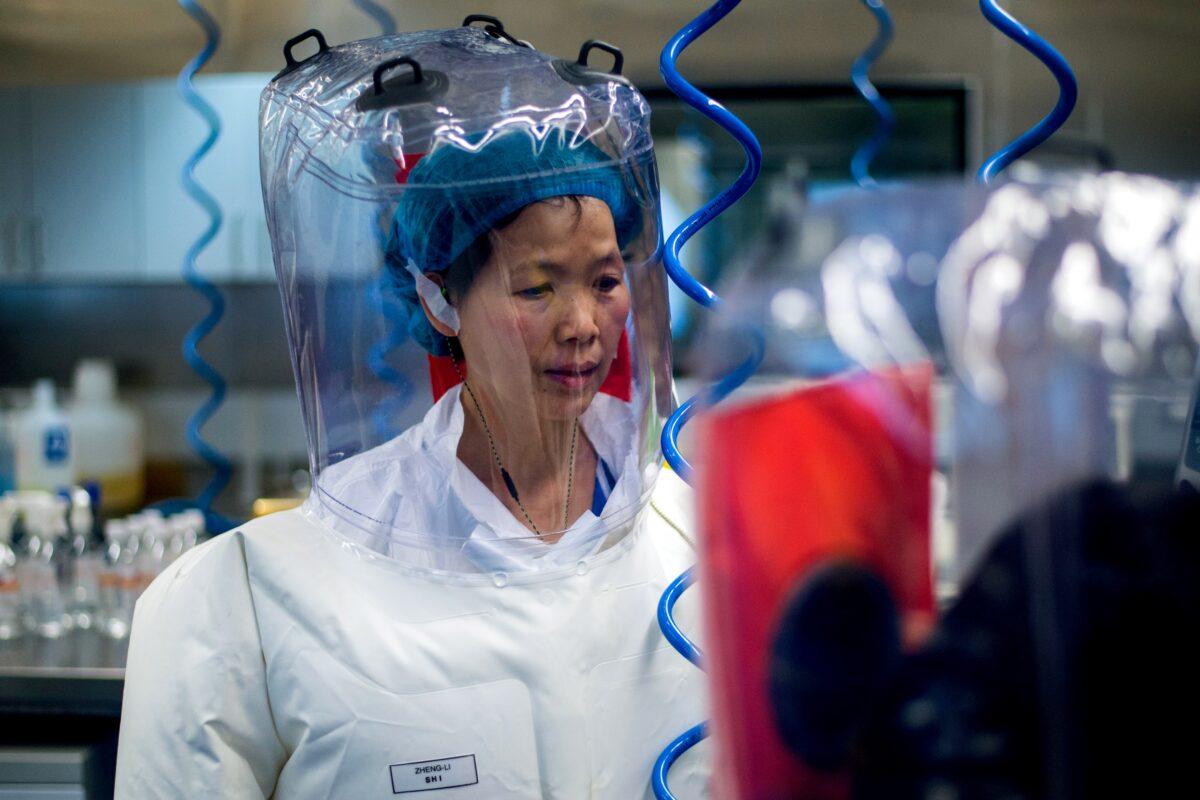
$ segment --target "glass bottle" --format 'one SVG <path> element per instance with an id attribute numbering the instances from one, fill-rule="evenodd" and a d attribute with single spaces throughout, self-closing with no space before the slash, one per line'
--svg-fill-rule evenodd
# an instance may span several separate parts
<path id="1" fill-rule="evenodd" d="M 24 547 L 17 563 L 17 575 L 24 597 L 24 624 L 27 629 L 44 638 L 58 638 L 68 630 L 69 626 L 58 578 L 58 562 L 62 558 L 55 555 L 60 543 L 60 538 L 66 529 L 65 520 L 59 518 L 57 505 L 49 494 L 43 502 L 29 502 L 23 510 L 22 516 L 26 535 Z"/>
<path id="2" fill-rule="evenodd" d="M 0 641 L 10 640 L 22 634 L 20 586 L 17 576 L 17 557 L 11 546 L 11 537 L 17 513 L 15 500 L 9 495 L 0 496 Z"/>

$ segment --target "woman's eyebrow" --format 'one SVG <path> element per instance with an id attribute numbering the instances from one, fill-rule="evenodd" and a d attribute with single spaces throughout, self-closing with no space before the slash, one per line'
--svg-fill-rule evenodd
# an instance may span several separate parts
<path id="1" fill-rule="evenodd" d="M 509 279 L 515 279 L 527 276 L 529 273 L 542 272 L 553 272 L 562 269 L 554 262 L 537 260 L 522 262 L 513 265 L 509 272 Z"/>
<path id="2" fill-rule="evenodd" d="M 623 264 L 624 260 L 618 250 L 614 249 L 604 255 L 594 260 L 591 265 L 591 268 L 594 269 L 618 263 Z"/>
<path id="3" fill-rule="evenodd" d="M 536 270 L 542 270 L 553 273 L 571 272 L 570 268 L 560 262 L 549 260 L 535 260 L 516 264 L 512 271 L 513 276 Z M 590 267 L 596 267 L 623 260 L 620 252 L 614 249 L 592 261 Z"/>

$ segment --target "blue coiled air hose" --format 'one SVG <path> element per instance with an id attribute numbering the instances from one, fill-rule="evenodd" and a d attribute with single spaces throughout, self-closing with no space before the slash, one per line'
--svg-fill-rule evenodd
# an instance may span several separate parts
<path id="1" fill-rule="evenodd" d="M 1076 103 L 1078 91 L 1075 76 L 1069 64 L 1047 41 L 1013 17 L 993 0 L 980 0 L 980 9 L 985 18 L 1002 33 L 1038 58 L 1052 73 L 1059 85 L 1059 97 L 1054 107 L 1042 120 L 987 159 L 976 174 L 979 183 L 988 184 L 1011 164 L 1044 142 L 1065 123 Z"/>
<path id="2" fill-rule="evenodd" d="M 212 503 L 230 481 L 232 466 L 230 460 L 201 437 L 200 430 L 217 411 L 225 399 L 226 383 L 218 372 L 198 354 L 199 343 L 218 325 L 224 313 L 224 298 L 216 286 L 201 275 L 196 266 L 196 258 L 215 238 L 222 224 L 222 211 L 215 198 L 198 183 L 194 175 L 195 167 L 213 147 L 220 133 L 220 121 L 215 111 L 195 90 L 193 78 L 215 53 L 220 40 L 220 30 L 216 22 L 196 0 L 178 0 L 180 7 L 200 25 L 207 37 L 204 46 L 182 69 L 177 79 L 177 87 L 182 99 L 203 118 L 209 129 L 207 137 L 185 162 L 181 172 L 181 183 L 188 196 L 208 213 L 209 225 L 188 249 L 183 260 L 182 273 L 184 280 L 209 302 L 209 312 L 186 333 L 182 347 L 183 357 L 195 373 L 211 386 L 209 397 L 188 419 L 185 435 L 191 449 L 213 468 L 214 474 L 194 502 L 209 518 L 209 530 L 223 529 L 222 523 L 213 523 Z"/>
<path id="3" fill-rule="evenodd" d="M 680 262 L 680 251 L 692 236 L 746 193 L 761 171 L 762 149 L 748 127 L 716 101 L 696 89 L 678 71 L 676 62 L 685 49 L 738 5 L 741 0 L 719 0 L 682 28 L 668 41 L 660 56 L 660 71 L 668 87 L 684 101 L 730 133 L 743 147 L 747 162 L 737 179 L 687 219 L 669 235 L 664 245 L 664 265 L 671 280 L 690 298 L 705 308 L 716 310 L 721 299 L 710 289 L 690 275 Z M 662 432 L 661 443 L 665 460 L 686 482 L 692 482 L 693 471 L 677 447 L 679 432 L 700 406 L 719 401 L 747 380 L 762 359 L 763 341 L 755 336 L 755 347 L 751 357 L 705 392 L 687 400 L 668 418 Z M 680 630 L 673 617 L 673 608 L 679 597 L 694 581 L 694 568 L 686 571 L 669 585 L 658 605 L 658 619 L 665 638 L 689 661 L 700 667 L 701 652 Z M 667 779 L 671 765 L 687 750 L 708 735 L 705 722 L 691 728 L 672 741 L 656 760 L 650 783 L 658 800 L 674 800 Z"/>
<path id="4" fill-rule="evenodd" d="M 895 115 L 890 105 L 881 95 L 869 78 L 869 71 L 887 48 L 893 36 L 894 28 L 891 17 L 882 0 L 860 0 L 874 16 L 877 24 L 877 35 L 864 52 L 854 61 L 851 71 L 851 78 L 859 93 L 875 112 L 877 123 L 870 137 L 856 151 L 851 162 L 851 173 L 857 184 L 864 188 L 874 187 L 876 183 L 869 170 L 872 162 L 889 140 L 895 128 Z"/>

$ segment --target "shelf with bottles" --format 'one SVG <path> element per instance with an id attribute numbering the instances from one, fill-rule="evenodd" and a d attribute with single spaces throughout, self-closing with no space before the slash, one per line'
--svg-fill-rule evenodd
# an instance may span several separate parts
<path id="1" fill-rule="evenodd" d="M 0 641 L 29 636 L 55 640 L 78 631 L 94 631 L 117 640 L 129 636 L 134 605 L 139 595 L 163 570 L 205 538 L 204 515 L 192 509 L 168 517 L 153 509 L 105 521 L 101 538 L 91 494 L 80 486 L 56 493 L 35 490 L 11 491 L 0 495 Z"/>

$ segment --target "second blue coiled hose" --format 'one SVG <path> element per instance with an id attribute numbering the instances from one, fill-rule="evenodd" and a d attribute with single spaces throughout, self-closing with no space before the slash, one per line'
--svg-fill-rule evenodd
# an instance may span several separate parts
<path id="1" fill-rule="evenodd" d="M 756 138 L 746 125 L 717 102 L 692 86 L 678 71 L 676 63 L 683 51 L 739 4 L 741 0 L 719 0 L 682 28 L 668 41 L 660 56 L 660 71 L 668 87 L 684 101 L 727 131 L 742 145 L 746 158 L 745 166 L 735 181 L 688 218 L 668 236 L 664 246 L 664 263 L 668 276 L 690 298 L 704 307 L 716 310 L 721 299 L 709 288 L 689 274 L 680 261 L 680 252 L 687 241 L 709 222 L 747 193 L 761 171 L 762 151 Z M 687 400 L 668 418 L 661 436 L 662 451 L 667 462 L 685 481 L 692 482 L 693 470 L 678 449 L 679 432 L 701 405 L 719 401 L 747 380 L 761 362 L 763 342 L 756 338 L 753 355 L 736 369 L 702 394 Z M 673 617 L 674 602 L 694 581 L 694 569 L 689 569 L 672 582 L 661 598 L 658 609 L 658 621 L 665 637 L 686 658 L 700 667 L 701 653 L 677 626 Z M 707 735 L 706 723 L 700 723 L 686 731 L 669 744 L 656 761 L 650 780 L 657 800 L 675 800 L 668 783 L 669 767 L 687 750 Z"/>
<path id="2" fill-rule="evenodd" d="M 201 437 L 200 430 L 215 413 L 225 399 L 226 383 L 218 372 L 198 354 L 199 344 L 216 326 L 224 315 L 224 299 L 218 288 L 200 274 L 196 266 L 196 258 L 215 238 L 222 224 L 222 212 L 215 198 L 199 184 L 194 175 L 195 167 L 213 147 L 220 133 L 220 121 L 215 111 L 195 90 L 193 78 L 215 53 L 220 40 L 220 30 L 215 21 L 196 0 L 178 0 L 180 7 L 200 25 L 207 37 L 204 46 L 184 67 L 177 78 L 177 88 L 184 101 L 204 119 L 209 129 L 207 137 L 186 161 L 181 172 L 181 183 L 188 196 L 208 213 L 209 225 L 185 253 L 182 269 L 183 278 L 192 288 L 208 300 L 209 312 L 187 332 L 181 349 L 189 366 L 212 388 L 209 397 L 188 419 L 186 437 L 191 449 L 213 468 L 214 474 L 196 499 L 196 505 L 209 516 L 214 500 L 229 483 L 232 471 L 231 461 Z"/>
<path id="3" fill-rule="evenodd" d="M 1067 61 L 1042 37 L 1013 17 L 993 0 L 980 0 L 980 9 L 985 18 L 1002 33 L 1035 56 L 1051 71 L 1059 86 L 1060 94 L 1054 107 L 1042 120 L 986 160 L 977 173 L 979 183 L 988 184 L 1011 164 L 1047 140 L 1069 117 L 1076 103 L 1078 91 L 1075 76 Z"/>

